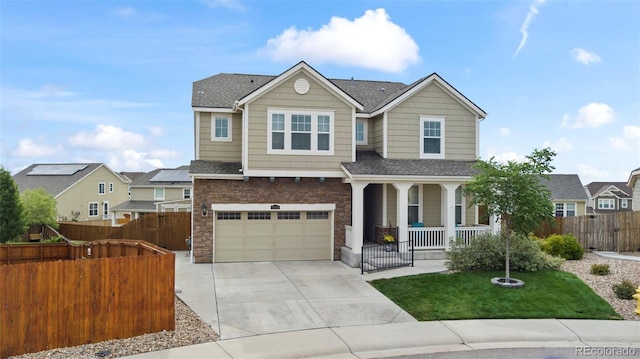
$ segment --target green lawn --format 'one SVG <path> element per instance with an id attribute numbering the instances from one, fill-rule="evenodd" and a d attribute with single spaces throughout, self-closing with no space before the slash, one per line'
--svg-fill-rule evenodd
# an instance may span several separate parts
<path id="1" fill-rule="evenodd" d="M 461 272 L 450 274 L 425 274 L 387 279 L 373 280 L 371 284 L 419 321 L 477 319 L 505 319 L 518 318 L 522 319 L 541 318 L 574 319 L 623 319 L 609 304 L 573 274 L 560 271 L 545 271 L 526 273 L 512 272 L 511 277 L 525 281 L 525 286 L 521 288 L 503 288 L 490 283 L 491 277 L 504 277 L 504 270 L 495 272 Z"/>

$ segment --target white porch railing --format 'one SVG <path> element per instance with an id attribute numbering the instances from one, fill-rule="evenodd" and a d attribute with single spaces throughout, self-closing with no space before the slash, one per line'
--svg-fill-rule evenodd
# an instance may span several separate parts
<path id="1" fill-rule="evenodd" d="M 408 229 L 408 239 L 413 241 L 415 249 L 446 249 L 445 232 L 444 227 L 412 227 Z M 481 234 L 490 231 L 492 227 L 481 225 L 476 226 L 462 227 L 456 227 L 456 238 L 462 238 L 467 245 L 472 239 Z"/>
<path id="2" fill-rule="evenodd" d="M 412 227 L 408 229 L 408 239 L 413 241 L 414 249 L 445 249 L 445 231 L 444 227 Z"/>

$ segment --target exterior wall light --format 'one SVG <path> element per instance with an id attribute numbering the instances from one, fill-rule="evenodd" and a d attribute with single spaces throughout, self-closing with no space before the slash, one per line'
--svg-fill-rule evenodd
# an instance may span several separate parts
<path id="1" fill-rule="evenodd" d="M 207 207 L 204 203 L 201 207 L 201 210 L 202 216 L 207 216 Z"/>
<path id="2" fill-rule="evenodd" d="M 269 182 L 273 183 L 275 180 L 275 176 L 274 178 L 273 176 L 269 178 Z"/>
<path id="3" fill-rule="evenodd" d="M 300 177 L 295 177 L 294 181 L 297 183 L 300 181 Z"/>
<path id="4" fill-rule="evenodd" d="M 319 180 L 320 183 L 324 183 L 325 181 L 325 177 L 320 177 Z"/>

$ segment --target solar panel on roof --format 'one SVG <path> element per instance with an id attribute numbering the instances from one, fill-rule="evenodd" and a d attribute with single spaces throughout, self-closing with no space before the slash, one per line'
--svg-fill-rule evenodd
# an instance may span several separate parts
<path id="1" fill-rule="evenodd" d="M 161 170 L 148 181 L 153 182 L 191 182 L 191 178 L 189 176 L 189 170 Z"/>
<path id="2" fill-rule="evenodd" d="M 42 165 L 38 165 L 31 170 L 27 175 L 72 175 L 79 171 L 83 170 L 89 166 L 85 164 L 44 164 Z"/>

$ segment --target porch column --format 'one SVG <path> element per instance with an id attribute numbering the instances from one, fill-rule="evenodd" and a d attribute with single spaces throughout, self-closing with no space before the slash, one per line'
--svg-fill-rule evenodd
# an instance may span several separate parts
<path id="1" fill-rule="evenodd" d="M 461 185 L 457 183 L 446 183 L 440 185 L 442 189 L 442 224 L 445 228 L 445 250 L 448 251 L 450 247 L 450 242 L 455 239 L 456 235 L 455 216 L 455 191 Z"/>
<path id="2" fill-rule="evenodd" d="M 352 196 L 352 235 L 353 244 L 351 249 L 353 253 L 360 254 L 363 243 L 363 237 L 364 233 L 363 229 L 364 223 L 364 188 L 369 184 L 365 182 L 351 182 Z"/>
<path id="3" fill-rule="evenodd" d="M 395 239 L 398 241 L 404 241 L 408 240 L 408 192 L 413 184 L 411 183 L 393 183 L 393 185 L 396 189 L 397 197 L 397 212 L 396 214 L 398 230 L 398 238 Z"/>

